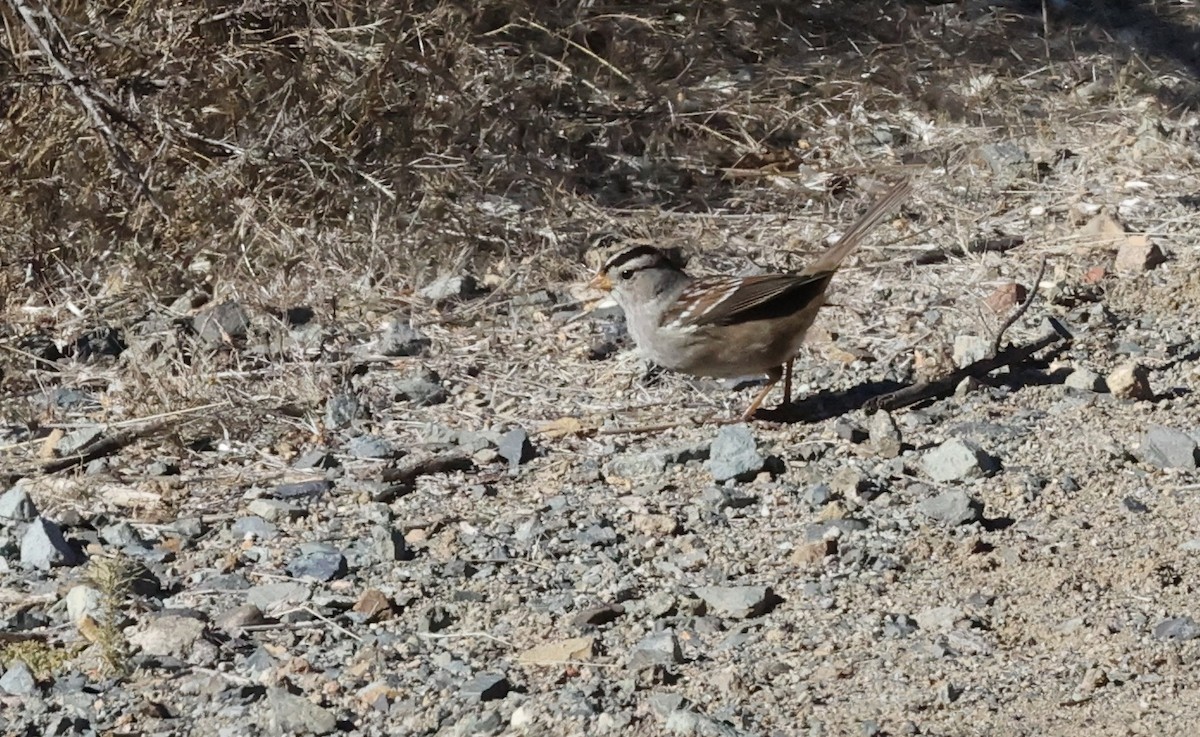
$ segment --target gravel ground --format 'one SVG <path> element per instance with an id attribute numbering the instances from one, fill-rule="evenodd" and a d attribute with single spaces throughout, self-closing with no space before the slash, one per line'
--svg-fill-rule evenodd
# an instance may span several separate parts
<path id="1" fill-rule="evenodd" d="M 748 424 L 731 423 L 756 389 L 649 371 L 630 346 L 619 311 L 587 303 L 587 265 L 514 258 L 448 269 L 398 296 L 365 279 L 337 286 L 342 300 L 185 294 L 164 303 L 122 296 L 139 308 L 108 324 L 73 319 L 70 297 L 5 318 L 8 381 L 0 430 L 0 732 L 7 735 L 510 734 L 551 735 L 1189 735 L 1200 714 L 1200 399 L 1200 250 L 1196 246 L 1196 120 L 1132 92 L 1097 116 L 1067 116 L 1079 95 L 1038 86 L 1046 125 L 1026 131 L 891 115 L 904 141 L 876 138 L 853 149 L 888 179 L 901 167 L 917 181 L 917 195 L 840 275 L 797 368 L 798 403 Z M 797 268 L 860 209 L 877 183 L 865 174 L 833 210 L 607 214 L 609 222 L 671 234 L 700 273 Z M 1011 346 L 1066 333 L 1029 359 L 962 382 L 914 406 L 868 413 L 864 400 L 986 357 L 1001 325 L 1030 291 L 1034 300 L 1002 337 Z M 763 203 L 809 198 L 800 177 L 762 176 Z M 917 161 L 927 145 L 963 154 L 953 167 Z"/>

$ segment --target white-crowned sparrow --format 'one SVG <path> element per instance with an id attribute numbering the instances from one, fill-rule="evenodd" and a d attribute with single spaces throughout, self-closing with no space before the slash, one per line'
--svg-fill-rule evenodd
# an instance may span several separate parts
<path id="1" fill-rule="evenodd" d="M 790 403 L 792 363 L 825 298 L 826 289 L 842 261 L 912 192 L 908 181 L 893 186 L 864 213 L 831 248 L 798 274 L 691 277 L 659 248 L 644 244 L 623 248 L 607 259 L 590 286 L 609 292 L 625 312 L 627 325 L 638 347 L 651 360 L 662 367 L 697 376 L 728 378 L 765 373 L 769 380 L 744 413 L 743 420 L 752 417 L 776 383 L 786 375 L 783 404 Z"/>

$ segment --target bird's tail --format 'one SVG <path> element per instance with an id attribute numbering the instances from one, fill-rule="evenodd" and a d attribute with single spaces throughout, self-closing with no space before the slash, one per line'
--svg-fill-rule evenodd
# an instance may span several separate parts
<path id="1" fill-rule="evenodd" d="M 801 274 L 815 274 L 834 271 L 851 252 L 856 249 L 865 237 L 886 219 L 899 204 L 910 196 L 912 189 L 911 181 L 906 179 L 890 188 L 886 193 L 870 206 L 866 212 L 850 227 L 836 244 L 830 248 L 815 261 L 804 268 Z"/>

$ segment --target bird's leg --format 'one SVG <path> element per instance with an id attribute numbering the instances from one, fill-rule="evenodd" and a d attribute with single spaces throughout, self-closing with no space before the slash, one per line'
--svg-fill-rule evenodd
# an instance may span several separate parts
<path id="1" fill-rule="evenodd" d="M 790 405 L 791 399 L 793 365 L 794 359 L 790 359 L 785 365 L 784 376 L 784 386 L 783 393 L 784 393 L 782 405 L 785 406 Z"/>
<path id="2" fill-rule="evenodd" d="M 751 420 L 756 412 L 760 407 L 767 396 L 774 387 L 782 378 L 783 372 L 781 368 L 773 368 L 768 373 L 768 381 L 766 385 L 755 397 L 750 406 L 742 415 L 742 420 L 747 421 Z"/>

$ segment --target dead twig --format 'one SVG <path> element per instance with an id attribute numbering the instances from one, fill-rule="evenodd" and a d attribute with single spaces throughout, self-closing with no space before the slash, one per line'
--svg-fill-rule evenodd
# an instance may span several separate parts
<path id="1" fill-rule="evenodd" d="M 1031 287 L 1026 298 L 1011 315 L 1007 318 L 997 331 L 990 350 L 990 354 L 993 358 L 999 354 L 1001 341 L 1006 331 L 1025 314 L 1035 299 L 1039 285 L 1044 274 L 1046 266 L 1046 259 L 1044 255 L 1040 261 L 1038 270 Z"/>
<path id="2" fill-rule="evenodd" d="M 394 468 L 384 469 L 379 480 L 388 485 L 373 496 L 374 501 L 387 502 L 411 491 L 416 480 L 420 476 L 447 472 L 472 470 L 475 466 L 474 460 L 459 451 L 417 459 Z"/>

